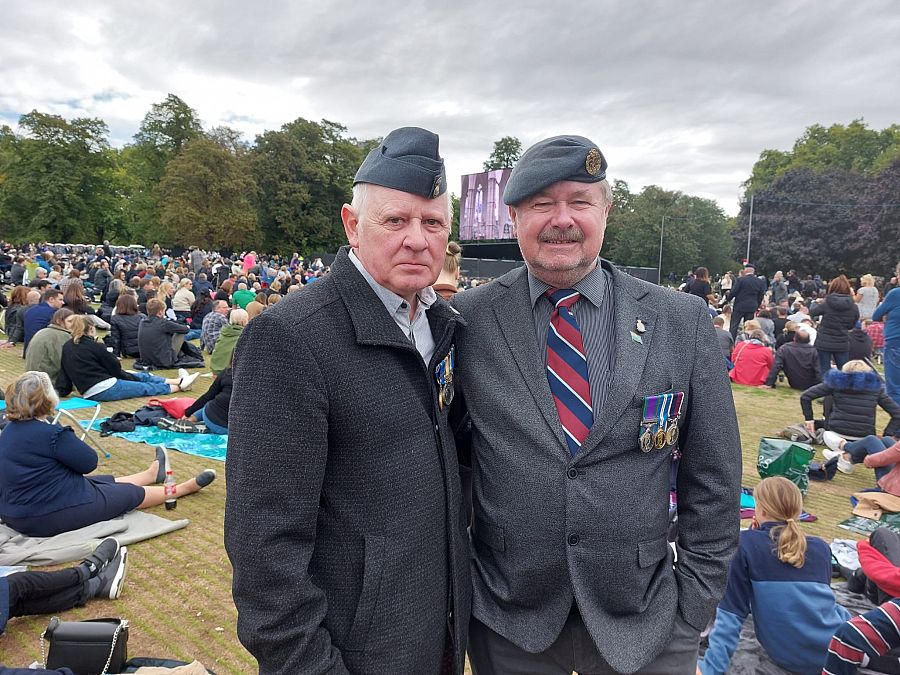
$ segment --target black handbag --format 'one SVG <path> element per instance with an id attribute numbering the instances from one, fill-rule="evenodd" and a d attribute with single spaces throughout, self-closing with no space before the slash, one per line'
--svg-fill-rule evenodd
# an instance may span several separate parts
<path id="1" fill-rule="evenodd" d="M 83 621 L 60 621 L 55 616 L 41 635 L 41 655 L 47 669 L 66 667 L 70 669 L 77 675 L 104 675 L 123 672 L 127 658 L 128 621 L 114 618 L 106 618 Z M 49 644 L 49 652 L 45 654 L 45 639 Z"/>

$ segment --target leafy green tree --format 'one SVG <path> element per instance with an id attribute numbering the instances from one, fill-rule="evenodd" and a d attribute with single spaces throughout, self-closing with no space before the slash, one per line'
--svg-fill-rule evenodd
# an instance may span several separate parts
<path id="1" fill-rule="evenodd" d="M 793 169 L 809 169 L 815 172 L 823 172 L 830 169 L 839 169 L 866 174 L 875 174 L 887 167 L 900 155 L 900 126 L 896 124 L 879 131 L 871 129 L 861 120 L 855 120 L 846 126 L 835 123 L 827 128 L 818 124 L 808 127 L 789 152 L 774 150 L 763 150 L 752 171 L 750 179 L 745 184 L 749 191 L 756 191 L 771 186 L 777 179 Z"/>
<path id="2" fill-rule="evenodd" d="M 119 196 L 115 170 L 115 153 L 108 146 L 106 124 L 97 118 L 78 118 L 67 120 L 59 116 L 32 111 L 19 119 L 20 135 L 12 134 L 7 126 L 0 134 L 0 167 L 3 173 L 0 189 L 0 221 L 7 226 L 2 236 L 23 240 L 98 241 L 119 232 L 121 224 Z"/>
<path id="3" fill-rule="evenodd" d="M 235 250 L 254 247 L 260 243 L 260 239 L 254 202 L 256 186 L 247 164 L 211 139 L 198 138 L 186 143 L 179 154 L 168 163 L 165 174 L 158 187 L 161 206 L 160 217 L 163 232 L 159 240 L 161 244 L 187 246 L 200 243 L 216 249 Z"/>
<path id="4" fill-rule="evenodd" d="M 520 141 L 516 137 L 506 136 L 494 143 L 493 149 L 490 156 L 483 164 L 483 171 L 490 171 L 505 168 L 512 168 L 520 158 L 522 153 L 522 146 Z"/>
<path id="5" fill-rule="evenodd" d="M 708 267 L 713 274 L 731 266 L 729 255 L 731 248 L 730 230 L 731 222 L 717 204 L 711 200 L 666 190 L 656 186 L 647 186 L 638 194 L 631 193 L 626 183 L 618 181 L 613 185 L 614 205 L 610 215 L 603 255 L 620 264 L 655 268 L 659 262 L 660 232 L 665 218 L 662 264 L 662 277 L 671 272 L 682 274 L 700 265 Z"/>
<path id="6" fill-rule="evenodd" d="M 244 156 L 248 154 L 250 149 L 250 145 L 244 138 L 241 132 L 231 127 L 225 126 L 218 126 L 213 128 L 207 133 L 207 137 L 214 141 L 235 156 Z"/>
<path id="7" fill-rule="evenodd" d="M 137 144 L 155 147 L 167 159 L 174 157 L 188 141 L 196 139 L 202 135 L 202 126 L 195 110 L 177 96 L 170 93 L 163 102 L 152 105 L 150 111 L 146 114 L 134 139 Z"/>
<path id="8" fill-rule="evenodd" d="M 265 250 L 299 251 L 303 253 L 333 251 L 346 240 L 339 214 L 342 205 L 351 199 L 352 180 L 364 156 L 364 149 L 373 146 L 347 136 L 345 127 L 327 120 L 317 123 L 299 118 L 275 131 L 268 131 L 258 136 L 251 154 L 253 173 L 259 189 L 259 221 Z"/>

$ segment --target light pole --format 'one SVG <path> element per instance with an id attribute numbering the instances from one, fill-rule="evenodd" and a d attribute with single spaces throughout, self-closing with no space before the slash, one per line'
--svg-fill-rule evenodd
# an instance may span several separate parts
<path id="1" fill-rule="evenodd" d="M 664 230 L 666 219 L 684 220 L 688 220 L 688 217 L 670 216 L 663 214 L 661 222 L 661 226 L 659 250 L 658 263 L 658 285 L 661 285 L 661 269 L 663 250 Z"/>
<path id="2" fill-rule="evenodd" d="M 751 193 L 749 211 L 748 234 L 746 253 L 746 262 L 750 263 L 750 248 L 751 244 L 752 224 L 753 217 L 754 197 L 753 193 Z"/>

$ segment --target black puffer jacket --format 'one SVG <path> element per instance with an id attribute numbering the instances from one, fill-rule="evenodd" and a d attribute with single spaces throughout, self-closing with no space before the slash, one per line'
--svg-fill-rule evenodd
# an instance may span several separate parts
<path id="1" fill-rule="evenodd" d="M 124 357 L 140 357 L 140 352 L 138 342 L 138 331 L 141 321 L 145 318 L 144 314 L 139 313 L 131 315 L 113 315 L 110 320 L 109 346 L 113 346 L 113 354 Z"/>
<path id="2" fill-rule="evenodd" d="M 833 369 L 827 373 L 823 383 L 809 388 L 801 396 L 801 405 L 805 420 L 814 420 L 812 402 L 816 399 L 831 396 L 833 403 L 826 419 L 826 428 L 841 435 L 855 437 L 862 437 L 875 434 L 876 407 L 880 405 L 891 417 L 882 435 L 889 436 L 900 433 L 900 406 L 886 394 L 882 380 L 875 371 L 846 373 Z"/>
<path id="3" fill-rule="evenodd" d="M 833 293 L 826 296 L 825 301 L 811 307 L 809 313 L 811 317 L 822 316 L 819 326 L 815 344 L 816 348 L 822 351 L 837 352 L 845 352 L 849 350 L 849 340 L 848 333 L 855 325 L 859 318 L 859 310 L 851 295 Z"/>
<path id="4" fill-rule="evenodd" d="M 7 307 L 5 318 L 6 322 L 5 327 L 5 331 L 7 335 L 7 340 L 12 343 L 19 343 L 23 342 L 24 336 L 24 327 L 23 318 L 24 310 L 29 306 L 25 305 L 12 304 Z"/>

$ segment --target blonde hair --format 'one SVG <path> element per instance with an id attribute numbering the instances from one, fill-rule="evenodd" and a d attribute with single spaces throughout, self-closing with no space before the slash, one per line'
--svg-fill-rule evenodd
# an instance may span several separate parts
<path id="1" fill-rule="evenodd" d="M 847 361 L 841 369 L 841 371 L 847 373 L 858 372 L 862 373 L 867 372 L 871 372 L 872 368 L 864 361 L 857 359 Z"/>
<path id="2" fill-rule="evenodd" d="M 462 251 L 461 247 L 456 241 L 449 241 L 445 253 L 445 257 L 443 265 L 443 270 L 450 275 L 456 275 L 460 268 L 461 253 Z"/>
<path id="3" fill-rule="evenodd" d="M 774 476 L 762 480 L 755 488 L 753 494 L 756 505 L 757 513 L 761 512 L 785 524 L 774 526 L 769 533 L 775 547 L 778 559 L 797 568 L 804 567 L 808 541 L 799 528 L 798 521 L 802 511 L 802 494 L 795 484 L 781 476 Z"/>
<path id="4" fill-rule="evenodd" d="M 82 338 L 86 336 L 91 339 L 96 333 L 94 324 L 90 316 L 86 315 L 77 315 L 72 318 L 70 330 L 72 336 L 72 340 L 75 344 L 79 344 Z"/>
<path id="5" fill-rule="evenodd" d="M 752 319 L 744 322 L 743 330 L 748 333 L 754 330 L 761 330 L 761 324 L 757 321 Z"/>
<path id="6" fill-rule="evenodd" d="M 53 387 L 48 374 L 40 371 L 26 371 L 6 388 L 5 393 L 7 418 L 12 421 L 21 421 L 44 417 L 50 414 L 59 403 L 59 398 Z"/>
<path id="7" fill-rule="evenodd" d="M 874 287 L 875 283 L 875 280 L 872 274 L 864 274 L 860 279 L 860 287 Z"/>
<path id="8" fill-rule="evenodd" d="M 272 306 L 278 303 L 282 299 L 281 295 L 277 293 L 272 293 L 268 298 L 267 302 L 268 306 Z"/>

